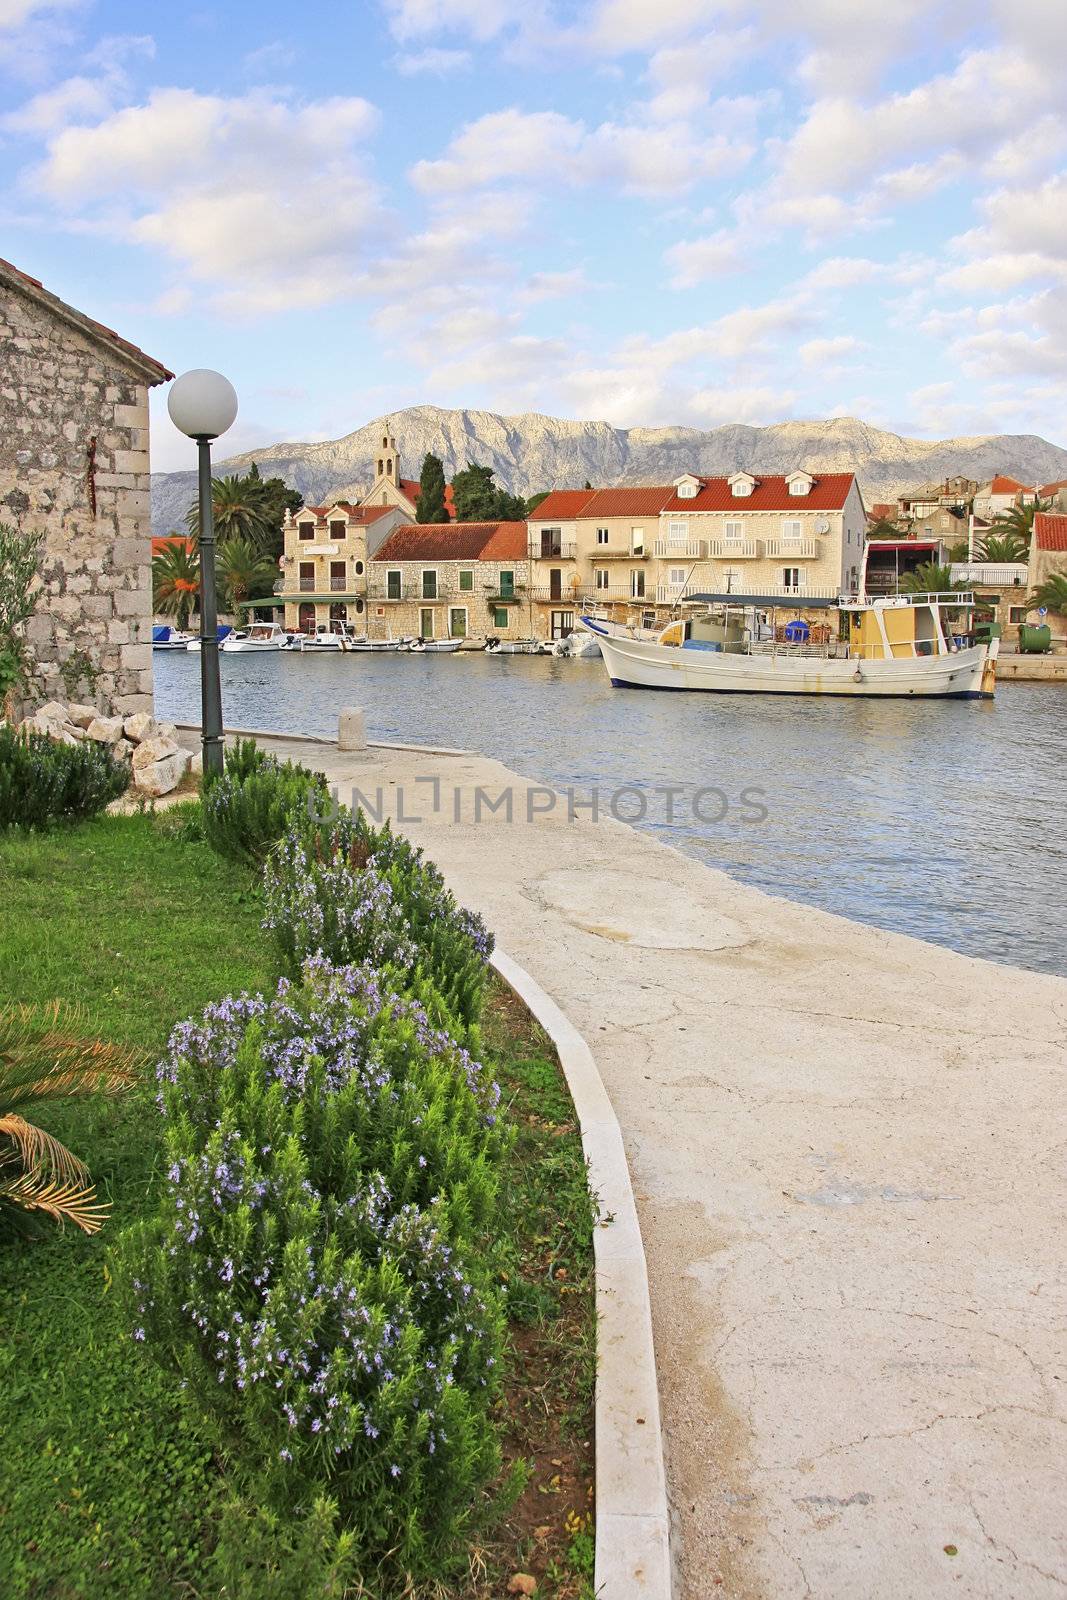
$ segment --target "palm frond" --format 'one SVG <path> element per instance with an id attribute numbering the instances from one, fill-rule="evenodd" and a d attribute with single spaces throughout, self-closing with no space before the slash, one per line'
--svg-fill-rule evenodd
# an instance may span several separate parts
<path id="1" fill-rule="evenodd" d="M 147 1063 L 147 1053 L 135 1047 L 84 1037 L 78 1028 L 84 1017 L 81 1009 L 56 1000 L 42 1007 L 19 1005 L 0 1010 L 0 1108 L 6 1111 L 42 1100 L 101 1092 L 111 1094 L 129 1087 L 139 1080 Z"/>
<path id="2" fill-rule="evenodd" d="M 28 1213 L 39 1212 L 61 1223 L 69 1221 L 89 1235 L 97 1232 L 111 1210 L 107 1203 L 97 1202 L 95 1187 L 81 1182 L 54 1178 L 38 1167 L 29 1171 L 8 1175 L 0 1169 L 0 1206 L 7 1205 Z"/>
<path id="3" fill-rule="evenodd" d="M 0 1169 L 17 1161 L 24 1171 L 50 1172 L 64 1181 L 86 1183 L 89 1178 L 88 1169 L 65 1145 L 45 1130 L 26 1120 L 16 1113 L 0 1116 L 0 1140 L 5 1138 L 10 1141 L 10 1156 L 6 1158 L 4 1147 L 0 1142 Z"/>

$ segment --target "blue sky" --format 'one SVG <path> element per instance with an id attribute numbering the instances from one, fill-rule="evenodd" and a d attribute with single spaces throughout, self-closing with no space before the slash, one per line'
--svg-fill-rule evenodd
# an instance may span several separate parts
<path id="1" fill-rule="evenodd" d="M 339 436 L 383 412 L 419 402 L 605 419 L 620 426 L 715 425 L 842 415 L 925 437 L 1021 430 L 1067 444 L 1067 60 L 1063 0 L 587 0 L 388 0 L 367 4 L 222 3 L 197 10 L 105 0 L 0 0 L 2 254 L 175 369 L 208 364 L 228 373 L 242 402 L 228 448 Z M 153 435 L 154 466 L 175 469 L 191 458 L 160 410 Z"/>

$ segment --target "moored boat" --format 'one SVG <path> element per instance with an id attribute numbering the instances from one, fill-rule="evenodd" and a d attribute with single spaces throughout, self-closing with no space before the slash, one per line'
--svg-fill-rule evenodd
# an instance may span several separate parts
<path id="1" fill-rule="evenodd" d="M 328 623 L 319 624 L 314 633 L 301 633 L 295 642 L 299 651 L 314 653 L 323 651 L 338 652 L 345 652 L 367 642 L 365 635 L 356 637 L 352 632 L 347 623 L 337 620 L 332 620 Z"/>
<path id="2" fill-rule="evenodd" d="M 541 653 L 541 646 L 538 640 L 532 639 L 503 640 L 491 636 L 486 642 L 484 648 L 487 653 L 494 655 L 532 655 Z"/>
<path id="3" fill-rule="evenodd" d="M 673 619 L 659 630 L 643 630 L 587 616 L 580 621 L 598 639 L 609 679 L 614 687 L 855 697 L 920 697 L 993 698 L 999 638 L 972 643 L 969 620 L 975 602 L 970 594 L 951 592 L 874 599 L 843 597 L 837 602 L 798 602 L 790 622 L 780 628 L 774 617 L 783 600 L 764 596 L 696 596 L 708 609 Z M 822 610 L 827 621 L 815 625 L 796 615 L 799 610 Z"/>
<path id="4" fill-rule="evenodd" d="M 290 648 L 289 637 L 277 622 L 252 622 L 245 633 L 232 633 L 220 642 L 219 649 L 224 652 L 251 652 L 278 651 Z"/>
<path id="5" fill-rule="evenodd" d="M 154 625 L 152 631 L 152 650 L 187 650 L 191 641 L 192 635 L 182 630 L 165 625 Z"/>
<path id="6" fill-rule="evenodd" d="M 461 638 L 429 639 L 420 638 L 410 643 L 408 649 L 413 653 L 451 654 L 460 651 L 465 641 Z"/>

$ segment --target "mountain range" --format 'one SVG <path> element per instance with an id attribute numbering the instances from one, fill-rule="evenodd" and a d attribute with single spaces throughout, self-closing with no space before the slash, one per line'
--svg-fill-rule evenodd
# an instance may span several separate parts
<path id="1" fill-rule="evenodd" d="M 685 427 L 617 429 L 604 422 L 566 420 L 533 413 L 509 416 L 478 410 L 415 406 L 373 421 L 335 441 L 308 443 L 279 443 L 216 461 L 216 474 L 245 471 L 255 460 L 263 476 L 281 476 L 310 503 L 357 498 L 371 485 L 374 453 L 385 423 L 397 440 L 404 476 L 417 477 L 427 450 L 441 457 L 447 478 L 471 461 L 493 467 L 497 483 L 514 493 L 528 495 L 553 488 L 670 482 L 686 470 L 713 476 L 741 469 L 778 474 L 800 466 L 814 472 L 856 471 L 867 504 L 892 500 L 903 490 L 958 474 L 983 482 L 1000 472 L 1031 485 L 1067 478 L 1067 451 L 1036 435 L 994 435 L 931 441 L 901 436 L 850 418 L 786 422 L 764 427 L 730 424 L 706 431 Z M 197 491 L 194 471 L 152 475 L 152 530 L 163 534 L 179 526 Z"/>

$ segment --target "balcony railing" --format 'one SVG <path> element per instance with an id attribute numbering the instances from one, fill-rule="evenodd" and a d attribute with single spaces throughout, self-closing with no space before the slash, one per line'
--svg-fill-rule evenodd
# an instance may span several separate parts
<path id="1" fill-rule="evenodd" d="M 597 546 L 594 551 L 590 552 L 590 558 L 594 564 L 604 561 L 643 561 L 648 559 L 649 553 L 646 549 L 634 550 L 628 550 L 603 546 Z"/>
<path id="2" fill-rule="evenodd" d="M 758 582 L 753 585 L 753 591 L 772 600 L 793 600 L 801 604 L 807 599 L 836 599 L 839 594 L 839 589 L 805 584 L 794 586 L 770 584 Z M 720 582 L 702 581 L 697 580 L 682 587 L 670 585 L 657 585 L 656 603 L 667 605 L 688 603 L 694 595 L 713 593 L 726 594 Z"/>
<path id="3" fill-rule="evenodd" d="M 298 586 L 299 592 L 312 593 L 316 591 L 317 586 L 317 582 L 315 578 L 301 575 L 298 580 Z"/>
<path id="4" fill-rule="evenodd" d="M 814 540 L 789 541 L 785 540 L 766 540 L 765 548 L 767 557 L 786 559 L 794 558 L 805 559 L 817 558 L 821 554 L 820 545 Z"/>
<path id="5" fill-rule="evenodd" d="M 613 585 L 606 588 L 584 588 L 578 592 L 576 603 L 583 605 L 626 602 L 641 603 L 647 602 L 648 596 L 634 596 L 629 586 Z"/>
<path id="6" fill-rule="evenodd" d="M 416 599 L 414 595 L 405 594 L 402 588 L 399 592 L 389 588 L 385 583 L 371 583 L 368 588 L 368 599 L 378 602 L 396 602 Z"/>
<path id="7" fill-rule="evenodd" d="M 984 586 L 1018 587 L 1026 585 L 1028 578 L 1028 566 L 1024 563 L 999 564 L 980 562 L 951 564 L 950 570 L 953 581 Z"/>
<path id="8" fill-rule="evenodd" d="M 576 602 L 577 597 L 585 592 L 566 585 L 559 590 L 554 590 L 550 585 L 540 584 L 533 584 L 530 593 L 533 600 L 537 602 L 549 602 L 563 606 L 573 606 Z"/>
<path id="9" fill-rule="evenodd" d="M 763 553 L 763 540 L 743 540 L 739 541 L 720 539 L 708 541 L 708 556 L 723 560 L 744 559 L 759 559 Z"/>
<path id="10" fill-rule="evenodd" d="M 659 539 L 654 541 L 653 550 L 655 557 L 665 559 L 699 559 L 707 554 L 706 541 L 697 539 L 684 541 L 675 541 Z"/>
<path id="11" fill-rule="evenodd" d="M 559 560 L 574 560 L 576 553 L 576 545 L 574 540 L 563 540 L 553 545 L 551 549 L 546 551 L 541 546 L 538 540 L 530 540 L 528 547 L 528 554 L 531 559 L 548 561 Z"/>

